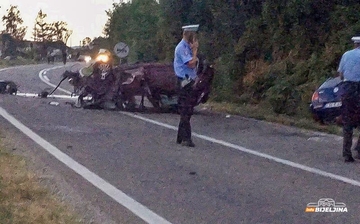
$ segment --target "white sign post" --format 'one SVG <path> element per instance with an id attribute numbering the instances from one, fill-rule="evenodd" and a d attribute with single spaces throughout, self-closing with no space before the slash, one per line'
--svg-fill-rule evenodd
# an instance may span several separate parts
<path id="1" fill-rule="evenodd" d="M 114 47 L 114 52 L 120 59 L 120 65 L 121 63 L 121 59 L 126 57 L 127 55 L 128 57 L 129 51 L 129 46 L 126 44 L 122 42 L 117 43 Z"/>

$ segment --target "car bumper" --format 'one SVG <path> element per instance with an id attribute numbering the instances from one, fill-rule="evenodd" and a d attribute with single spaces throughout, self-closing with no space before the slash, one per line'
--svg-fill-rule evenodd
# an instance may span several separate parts
<path id="1" fill-rule="evenodd" d="M 322 106 L 323 107 L 314 108 L 314 107 L 311 103 L 310 106 L 310 111 L 312 115 L 314 120 L 318 122 L 325 122 L 323 121 L 329 122 L 333 122 L 335 121 L 337 117 L 341 115 L 341 104 L 339 107 L 339 104 L 333 104 L 329 103 Z"/>

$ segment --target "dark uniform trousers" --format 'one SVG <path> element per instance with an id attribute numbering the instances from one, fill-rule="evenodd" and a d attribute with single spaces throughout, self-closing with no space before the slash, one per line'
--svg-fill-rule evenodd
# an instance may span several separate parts
<path id="1" fill-rule="evenodd" d="M 192 103 L 192 96 L 191 98 L 192 87 L 193 81 L 184 87 L 181 87 L 181 83 L 184 79 L 178 78 L 178 83 L 177 81 L 178 89 L 178 111 L 180 115 L 180 120 L 178 128 L 177 141 L 177 143 L 181 143 L 183 141 L 192 142 L 191 133 L 191 126 L 190 121 L 191 117 L 193 114 L 194 106 Z"/>
<path id="2" fill-rule="evenodd" d="M 353 131 L 354 128 L 360 128 L 360 82 L 356 82 L 344 81 L 341 87 L 343 92 L 342 99 L 342 111 L 343 133 L 343 157 L 347 158 L 352 157 L 351 148 L 352 147 Z M 360 146 L 359 141 L 355 149 L 360 153 Z"/>

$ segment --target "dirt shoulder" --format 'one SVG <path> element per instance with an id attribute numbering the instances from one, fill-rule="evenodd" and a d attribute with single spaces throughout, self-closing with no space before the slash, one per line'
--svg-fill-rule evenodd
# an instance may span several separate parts
<path id="1" fill-rule="evenodd" d="M 111 218 L 106 216 L 98 207 L 80 196 L 74 189 L 74 186 L 68 183 L 60 173 L 44 162 L 49 155 L 41 148 L 9 124 L 4 123 L 0 125 L 0 215 L 1 223 L 37 223 L 41 224 L 56 223 L 77 224 L 84 223 L 99 224 L 106 223 L 110 224 L 114 223 Z"/>
<path id="2" fill-rule="evenodd" d="M 36 163 L 22 153 L 28 151 L 25 145 L 21 145 L 21 141 L 22 137 L 17 134 L 3 124 L 0 127 L 0 217 L 1 223 L 37 223 L 41 224 L 56 223 L 85 223 L 85 219 L 75 211 L 75 208 L 70 206 L 68 202 L 60 197 L 54 186 L 56 186 L 54 180 L 53 175 L 41 175 L 40 172 L 41 169 L 35 165 Z M 5 68 L 13 66 L 28 64 L 34 64 L 33 60 L 9 60 L 11 61 L 2 60 L 0 64 L 0 68 Z"/>
<path id="3" fill-rule="evenodd" d="M 33 169 L 36 167 L 25 157 L 13 152 L 17 150 L 17 149 L 2 130 L 0 136 L 0 194 L 0 217 L 1 223 L 53 223 L 84 223 L 84 220 L 77 215 L 73 208 L 69 206 L 55 194 L 48 189 L 43 180 L 46 176 L 39 176 L 37 171 Z"/>
<path id="4" fill-rule="evenodd" d="M 299 115 L 292 116 L 275 114 L 272 110 L 271 105 L 265 105 L 237 104 L 222 102 L 223 103 L 215 102 L 209 102 L 201 106 L 209 111 L 216 113 L 225 113 L 231 115 L 237 115 L 249 118 L 253 118 L 259 120 L 286 125 L 311 131 L 315 131 L 338 135 L 342 136 L 342 130 L 340 126 L 333 124 L 329 124 L 323 125 L 319 123 L 314 121 L 311 116 L 310 112 L 306 111 Z"/>

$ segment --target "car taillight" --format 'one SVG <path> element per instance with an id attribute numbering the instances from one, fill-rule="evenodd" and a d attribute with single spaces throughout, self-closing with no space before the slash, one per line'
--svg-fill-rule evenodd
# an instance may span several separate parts
<path id="1" fill-rule="evenodd" d="M 318 101 L 319 99 L 319 95 L 318 91 L 315 91 L 312 96 L 312 101 Z"/>

